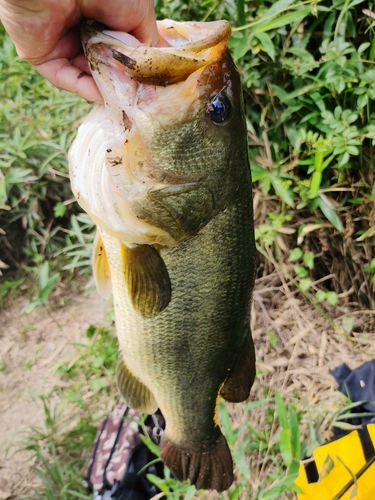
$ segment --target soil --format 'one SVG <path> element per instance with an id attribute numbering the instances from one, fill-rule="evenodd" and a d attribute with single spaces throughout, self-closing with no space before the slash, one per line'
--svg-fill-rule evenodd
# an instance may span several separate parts
<path id="1" fill-rule="evenodd" d="M 338 307 L 325 309 L 325 315 L 308 301 L 289 283 L 285 281 L 284 274 L 275 271 L 257 279 L 253 302 L 252 325 L 253 336 L 256 345 L 258 374 L 251 395 L 252 400 L 265 398 L 277 388 L 286 401 L 299 401 L 299 408 L 305 415 L 302 420 L 302 439 L 304 430 L 308 433 L 308 420 L 319 421 L 321 415 L 325 416 L 319 427 L 319 434 L 323 441 L 331 437 L 331 424 L 335 413 L 345 405 L 345 399 L 337 392 L 337 385 L 329 371 L 344 362 L 352 369 L 375 357 L 375 338 L 372 325 L 374 311 L 366 310 L 346 309 Z M 39 308 L 29 315 L 18 316 L 25 301 L 21 299 L 1 314 L 0 337 L 0 409 L 1 415 L 0 438 L 0 500 L 22 498 L 38 483 L 31 471 L 33 464 L 27 452 L 14 453 L 22 436 L 32 424 L 41 425 L 44 417 L 41 401 L 35 397 L 49 392 L 54 386 L 62 383 L 55 374 L 56 367 L 74 348 L 73 343 L 81 340 L 90 324 L 100 326 L 104 322 L 106 305 L 95 292 L 88 296 L 80 295 L 62 298 L 60 307 L 52 311 L 47 307 Z M 249 458 L 254 489 L 258 487 L 264 477 L 267 460 L 254 453 Z M 252 425 L 261 429 L 266 425 L 265 413 L 261 408 L 251 413 Z M 240 405 L 231 405 L 231 417 L 239 422 L 244 417 Z M 354 320 L 353 327 L 350 333 L 344 331 L 341 320 L 348 315 Z"/>
<path id="2" fill-rule="evenodd" d="M 61 380 L 55 374 L 56 368 L 72 351 L 74 342 L 81 342 L 89 325 L 101 326 L 105 317 L 105 304 L 95 291 L 87 296 L 79 295 L 60 299 L 60 307 L 51 311 L 50 307 L 39 307 L 28 315 L 24 314 L 20 316 L 19 312 L 26 303 L 26 299 L 18 299 L 17 303 L 1 311 L 0 338 L 0 412 L 1 416 L 0 437 L 0 500 L 21 498 L 32 492 L 39 480 L 31 473 L 33 463 L 29 452 L 19 452 L 20 442 L 32 425 L 42 426 L 44 417 L 43 404 L 39 396 L 50 393 L 53 388 L 61 384 Z"/>

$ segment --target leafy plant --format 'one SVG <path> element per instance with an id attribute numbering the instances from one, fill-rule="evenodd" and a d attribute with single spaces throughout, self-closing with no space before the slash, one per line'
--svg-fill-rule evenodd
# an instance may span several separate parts
<path id="1" fill-rule="evenodd" d="M 82 482 L 81 475 L 85 460 L 80 451 L 80 447 L 85 445 L 85 439 L 77 441 L 77 431 L 80 430 L 80 437 L 89 435 L 89 442 L 94 439 L 96 430 L 87 419 L 82 427 L 82 420 L 73 429 L 69 430 L 70 420 L 60 407 L 53 407 L 49 399 L 44 397 L 42 399 L 44 410 L 44 424 L 43 428 L 31 427 L 29 435 L 25 438 L 24 449 L 30 451 L 37 458 L 37 464 L 34 470 L 43 485 L 37 492 L 39 499 L 48 500 L 69 500 L 73 498 L 82 498 L 87 499 L 91 498 Z"/>
<path id="2" fill-rule="evenodd" d="M 36 492 L 39 499 L 67 500 L 71 498 L 88 498 L 88 493 L 82 482 L 82 470 L 88 458 L 100 420 L 107 415 L 108 404 L 103 404 L 103 398 L 113 405 L 113 400 L 118 398 L 118 390 L 113 383 L 118 354 L 116 338 L 111 331 L 90 326 L 86 332 L 87 342 L 75 345 L 77 351 L 59 366 L 56 372 L 66 380 L 59 405 L 53 404 L 49 396 L 42 397 L 44 412 L 44 423 L 42 427 L 31 427 L 23 447 L 33 453 L 37 460 L 35 470 L 43 485 Z M 305 450 L 300 443 L 299 426 L 301 415 L 292 405 L 287 405 L 277 391 L 275 396 L 245 404 L 242 417 L 234 426 L 228 408 L 221 401 L 219 405 L 220 422 L 233 456 L 236 474 L 236 483 L 219 497 L 223 500 L 248 499 L 250 490 L 253 500 L 279 499 L 284 492 L 295 490 L 294 482 L 300 459 Z M 204 498 L 205 492 L 196 490 L 188 481 L 181 483 L 173 478 L 166 467 L 164 479 L 148 474 L 149 480 L 156 484 L 164 495 L 172 500 Z M 266 472 L 255 490 L 250 464 L 251 457 L 259 453 L 258 460 L 264 463 Z M 251 415 L 258 410 L 267 415 L 265 428 L 258 428 L 251 423 Z M 159 449 L 147 436 L 141 436 L 142 440 L 155 455 L 159 456 Z M 106 383 L 97 385 L 92 382 L 108 379 Z"/>
<path id="3" fill-rule="evenodd" d="M 64 244 L 64 233 L 60 230 L 69 228 L 69 221 L 72 214 L 77 213 L 77 206 L 71 203 L 72 199 L 67 172 L 67 153 L 80 119 L 87 114 L 89 107 L 82 99 L 55 88 L 29 66 L 18 58 L 13 45 L 0 24 L 0 91 L 2 98 L 0 104 L 0 232 L 2 250 L 1 259 L 12 271 L 25 264 L 29 264 L 37 274 L 45 272 L 39 269 L 39 263 L 50 259 Z"/>
<path id="4" fill-rule="evenodd" d="M 50 277 L 49 262 L 45 261 L 44 263 L 39 265 L 38 268 L 34 268 L 38 275 L 39 284 L 38 289 L 38 295 L 31 301 L 21 310 L 21 315 L 23 312 L 30 313 L 34 309 L 40 305 L 44 305 L 48 302 L 48 298 L 53 288 L 60 276 L 60 273 L 55 273 Z"/>
<path id="5" fill-rule="evenodd" d="M 229 19 L 234 29 L 229 45 L 243 81 L 250 162 L 260 215 L 257 220 L 256 235 L 259 254 L 293 282 L 302 293 L 314 302 L 323 316 L 322 304 L 337 304 L 339 294 L 349 281 L 357 296 L 346 299 L 367 305 L 373 293 L 374 264 L 370 256 L 374 245 L 375 227 L 373 210 L 375 187 L 373 176 L 375 136 L 374 114 L 375 78 L 374 4 L 358 0 L 286 0 L 250 2 L 242 0 L 172 1 L 156 0 L 155 7 L 159 18 L 169 17 L 178 20 L 200 20 Z M 18 59 L 11 43 L 1 29 L 0 34 L 0 91 L 3 98 L 0 104 L 0 237 L 4 250 L 0 263 L 14 268 L 25 260 L 39 282 L 39 290 L 29 308 L 49 300 L 52 287 L 67 272 L 88 269 L 93 236 L 91 223 L 71 201 L 66 168 L 66 155 L 79 121 L 88 111 L 88 106 L 78 98 L 56 90 Z M 85 496 L 80 469 L 91 445 L 95 429 L 103 412 L 103 398 L 112 401 L 117 393 L 112 380 L 118 352 L 116 342 L 108 331 L 89 328 L 87 343 L 75 346 L 77 356 L 59 366 L 59 373 L 67 384 L 65 401 L 73 418 L 68 429 L 61 426 L 62 417 L 56 418 L 46 406 L 46 429 L 41 433 L 33 428 L 30 446 L 38 458 L 38 472 L 44 484 L 38 498 L 69 499 L 72 491 Z M 245 406 L 243 419 L 235 426 L 226 407 L 220 403 L 221 424 L 233 453 L 238 481 L 222 498 L 233 500 L 243 498 L 256 500 L 278 498 L 292 490 L 298 461 L 318 443 L 319 423 L 309 422 L 310 441 L 300 446 L 300 412 L 277 393 Z M 167 498 L 200 498 L 195 488 L 175 481 L 167 473 L 165 481 L 153 478 Z M 260 406 L 265 417 L 265 425 L 261 428 L 251 425 L 251 413 Z M 348 308 L 343 311 L 342 325 L 345 332 L 352 333 L 354 321 Z M 260 461 L 259 477 L 255 488 L 250 463 L 255 454 Z M 5 276 L 3 295 L 17 285 Z M 337 261 L 347 274 L 338 279 Z M 54 256 L 58 258 L 59 271 L 50 264 Z M 324 287 L 313 284 L 324 279 Z M 352 284 L 351 276 L 359 277 Z"/>

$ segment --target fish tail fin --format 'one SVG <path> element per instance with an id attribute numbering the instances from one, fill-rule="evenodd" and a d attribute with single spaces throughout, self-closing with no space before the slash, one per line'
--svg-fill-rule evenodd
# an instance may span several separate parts
<path id="1" fill-rule="evenodd" d="M 217 438 L 211 443 L 197 449 L 190 449 L 182 447 L 176 444 L 168 438 L 167 433 L 163 434 L 161 445 L 161 457 L 166 466 L 167 466 L 178 480 L 183 481 L 187 479 L 198 489 L 211 489 L 220 492 L 228 489 L 231 485 L 233 481 L 233 464 L 231 454 L 226 440 L 218 427 L 218 433 Z"/>

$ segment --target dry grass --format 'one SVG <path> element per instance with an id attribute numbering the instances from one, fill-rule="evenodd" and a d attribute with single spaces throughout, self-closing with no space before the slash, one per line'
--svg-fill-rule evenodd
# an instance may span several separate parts
<path id="1" fill-rule="evenodd" d="M 258 375 L 252 391 L 251 400 L 263 399 L 277 389 L 287 403 L 295 404 L 303 414 L 300 428 L 301 440 L 311 439 L 309 428 L 310 423 L 317 427 L 319 440 L 323 443 L 332 437 L 331 427 L 336 413 L 345 406 L 345 398 L 337 390 L 337 385 L 329 371 L 343 363 L 353 369 L 375 357 L 375 338 L 372 328 L 374 312 L 370 310 L 353 310 L 349 312 L 355 321 L 351 335 L 345 333 L 341 325 L 341 320 L 344 315 L 343 308 L 330 306 L 325 312 L 331 321 L 327 321 L 317 309 L 297 291 L 293 284 L 285 280 L 284 274 L 279 271 L 257 279 L 254 295 L 252 326 L 254 341 L 256 346 Z M 266 454 L 251 457 L 251 472 L 254 491 L 258 488 L 269 468 L 273 466 Z M 251 413 L 251 425 L 262 430 L 267 425 L 265 407 L 259 407 Z M 269 449 L 278 430 L 277 426 L 273 426 Z M 241 418 L 239 410 L 234 410 L 235 419 Z M 274 333 L 277 339 L 276 346 L 271 341 Z M 288 494 L 282 498 L 291 498 Z"/>

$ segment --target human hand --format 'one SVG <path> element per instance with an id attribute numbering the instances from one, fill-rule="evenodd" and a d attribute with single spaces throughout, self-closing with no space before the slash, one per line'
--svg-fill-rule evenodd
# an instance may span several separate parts
<path id="1" fill-rule="evenodd" d="M 143 43 L 149 42 L 153 45 L 158 45 L 159 41 L 155 17 L 153 0 L 0 0 L 0 19 L 16 47 L 19 57 L 28 62 L 42 75 L 55 85 L 60 88 L 80 95 L 88 101 L 102 102 L 102 98 L 90 73 L 80 42 L 78 25 L 82 18 L 94 19 L 106 25 L 112 30 L 124 31 L 130 33 Z"/>

